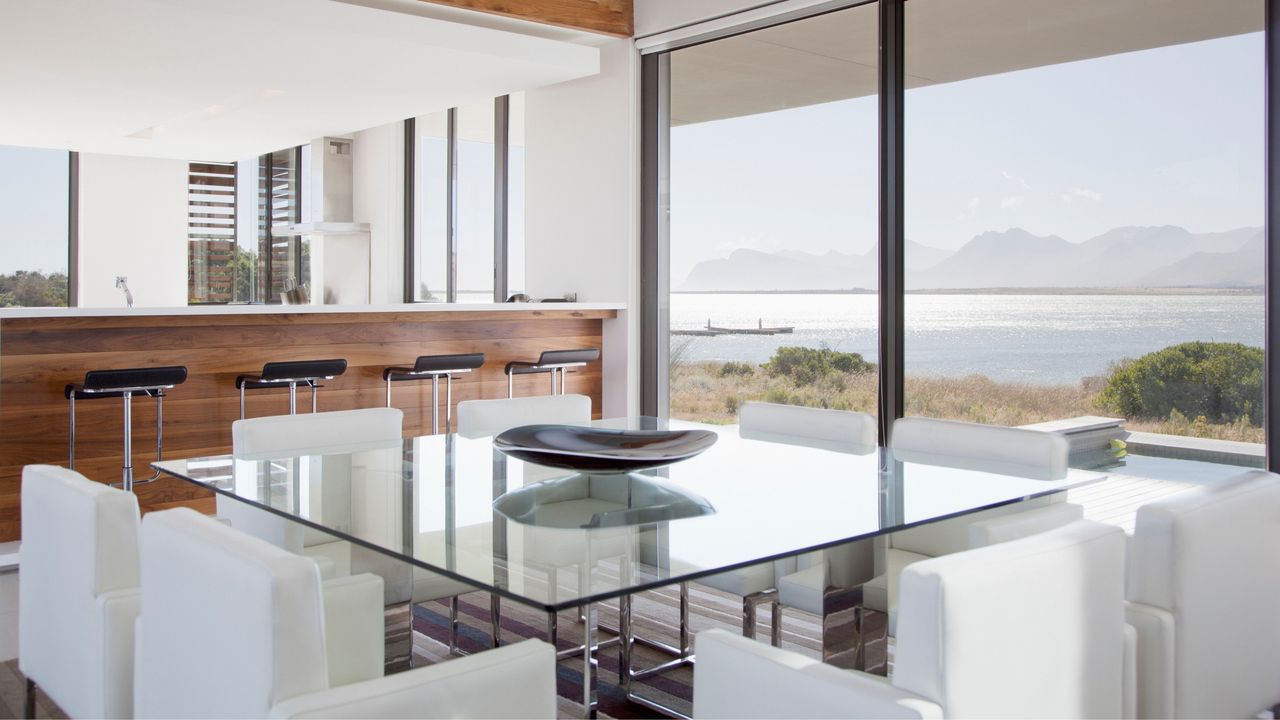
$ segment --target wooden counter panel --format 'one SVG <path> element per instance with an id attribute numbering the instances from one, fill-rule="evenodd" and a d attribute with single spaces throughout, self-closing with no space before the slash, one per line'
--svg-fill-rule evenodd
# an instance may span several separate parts
<path id="1" fill-rule="evenodd" d="M 68 457 L 68 404 L 62 392 L 66 383 L 80 381 L 87 370 L 162 365 L 186 365 L 189 380 L 168 393 L 164 403 L 165 457 L 177 458 L 230 452 L 230 423 L 239 417 L 239 394 L 233 385 L 236 375 L 257 373 L 265 362 L 338 357 L 348 359 L 348 373 L 322 384 L 318 402 L 321 411 L 385 406 L 386 386 L 380 374 L 385 366 L 411 364 L 418 355 L 485 352 L 486 364 L 479 371 L 457 377 L 453 385 L 453 402 L 506 396 L 507 380 L 502 368 L 511 360 L 532 360 L 543 350 L 602 346 L 602 319 L 616 317 L 616 311 L 521 311 L 340 313 L 0 319 L 0 449 L 0 542 L 20 538 L 20 476 L 23 465 L 35 463 L 66 465 Z M 121 473 L 122 401 L 117 398 L 77 401 L 77 470 L 98 481 L 117 482 Z M 171 478 L 135 487 L 144 511 L 180 505 L 209 508 L 210 492 Z M 405 436 L 431 433 L 430 382 L 395 382 L 392 393 L 393 405 L 405 411 Z M 145 396 L 133 398 L 134 477 L 150 477 L 155 448 L 154 400 Z M 591 396 L 598 417 L 603 390 L 599 361 L 568 375 L 568 391 Z M 287 389 L 248 392 L 247 407 L 249 417 L 287 413 Z M 517 396 L 544 395 L 549 391 L 549 377 L 543 375 L 516 377 Z M 298 389 L 299 412 L 310 410 L 310 390 Z"/>
<path id="2" fill-rule="evenodd" d="M 99 352 L 134 352 L 142 348 L 178 348 L 189 350 L 225 348 L 231 342 L 236 347 L 285 347 L 296 339 L 299 330 L 294 327 L 251 325 L 236 325 L 173 329 L 146 327 L 126 327 L 44 331 L 37 329 L 9 330 L 10 321 L 4 321 L 4 356 L 82 353 L 86 347 Z M 532 323 L 525 321 L 496 321 L 477 324 L 426 321 L 390 323 L 341 323 L 310 327 L 308 342 L 371 343 L 415 343 L 477 341 L 500 339 L 541 338 L 562 335 L 590 335 L 599 325 L 599 321 L 574 319 L 556 319 Z"/>

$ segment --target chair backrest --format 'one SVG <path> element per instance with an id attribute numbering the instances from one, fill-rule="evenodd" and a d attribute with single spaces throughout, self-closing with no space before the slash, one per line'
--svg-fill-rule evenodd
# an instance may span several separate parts
<path id="1" fill-rule="evenodd" d="M 581 348 L 583 349 L 550 350 L 542 352 L 537 362 L 539 366 L 562 364 L 587 363 L 596 361 L 600 356 L 600 350 L 596 348 Z"/>
<path id="2" fill-rule="evenodd" d="M 897 647 L 893 684 L 941 704 L 947 717 L 1118 717 L 1122 714 L 1125 622 L 1123 604 L 1125 533 L 1117 527 L 1081 521 L 1035 536 L 910 564 L 902 573 L 899 603 Z"/>
<path id="3" fill-rule="evenodd" d="M 342 375 L 347 367 L 347 361 L 343 359 L 324 359 L 320 360 L 282 361 L 265 363 L 259 378 L 264 382 L 294 380 L 327 378 Z"/>
<path id="4" fill-rule="evenodd" d="M 468 437 L 482 437 L 497 434 L 510 428 L 532 424 L 585 424 L 591 421 L 591 400 L 588 396 L 570 394 L 501 399 L 463 401 L 457 405 L 457 429 L 459 434 Z"/>
<path id="5" fill-rule="evenodd" d="M 29 465 L 23 469 L 21 508 L 23 536 L 19 590 L 19 664 L 22 672 L 40 684 L 70 717 L 116 717 L 130 700 L 112 695 L 95 641 L 103 632 L 97 598 L 105 593 L 139 586 L 139 508 L 135 495 L 90 480 L 75 471 L 55 466 Z"/>
<path id="6" fill-rule="evenodd" d="M 744 403 L 739 412 L 740 433 L 742 437 L 768 440 L 773 439 L 791 444 L 812 445 L 856 452 L 869 452 L 874 450 L 877 443 L 875 419 L 871 415 L 856 412 L 758 402 Z"/>
<path id="7" fill-rule="evenodd" d="M 1138 511 L 1129 556 L 1128 600 L 1162 609 L 1173 615 L 1173 717 L 1250 717 L 1280 701 L 1280 612 L 1276 611 L 1280 590 L 1280 475 L 1255 471 L 1142 506 Z"/>
<path id="8" fill-rule="evenodd" d="M 403 412 L 396 408 L 368 408 L 305 414 L 268 416 L 237 420 L 232 423 L 232 442 L 234 456 L 243 459 L 265 459 L 290 454 L 313 454 L 322 450 L 349 451 L 378 447 L 399 442 L 402 436 Z"/>
<path id="9" fill-rule="evenodd" d="M 315 563 L 240 532 L 188 508 L 151 513 L 143 521 L 141 547 L 142 598 L 137 637 L 135 703 L 137 717 L 267 717 L 271 707 L 284 700 L 328 688 L 321 581 Z"/>
<path id="10" fill-rule="evenodd" d="M 1060 479 L 1066 476 L 1068 465 L 1069 443 L 1060 433 L 987 425 L 967 422 L 918 417 L 896 419 L 892 427 L 890 446 L 897 458 L 905 461 L 972 469 L 1042 479 Z"/>

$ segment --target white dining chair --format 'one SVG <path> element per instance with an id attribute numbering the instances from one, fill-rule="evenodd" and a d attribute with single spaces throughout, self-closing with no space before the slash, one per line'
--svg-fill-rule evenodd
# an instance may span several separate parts
<path id="1" fill-rule="evenodd" d="M 875 577 L 864 585 L 864 607 L 888 614 L 887 634 L 895 635 L 901 571 L 914 562 L 1042 532 L 1083 518 L 1083 507 L 1065 502 L 1064 492 L 899 531 L 877 539 L 873 555 Z M 890 443 L 895 459 L 906 462 L 1048 480 L 1064 479 L 1068 471 L 1069 443 L 1058 433 L 921 417 L 900 418 L 893 423 Z M 797 595 L 806 595 L 806 600 L 792 599 L 797 607 L 819 603 L 812 578 L 805 578 Z"/>
<path id="2" fill-rule="evenodd" d="M 563 424 L 584 425 L 590 423 L 592 413 L 591 398 L 581 395 L 570 394 L 528 397 L 462 401 L 457 405 L 457 431 L 462 436 L 472 438 L 496 435 L 508 429 L 531 424 Z"/>
<path id="3" fill-rule="evenodd" d="M 768 603 L 772 606 L 770 635 L 771 645 L 781 645 L 781 607 L 788 602 L 780 597 L 780 581 L 790 578 L 818 576 L 824 588 L 835 560 L 835 572 L 846 588 L 871 578 L 871 544 L 865 541 L 828 552 L 816 552 L 785 560 L 757 565 L 702 578 L 696 582 L 743 598 L 743 636 L 754 636 L 758 606 Z M 873 416 L 857 412 L 758 402 L 743 403 L 739 413 L 739 432 L 742 438 L 768 441 L 788 445 L 815 447 L 853 454 L 872 453 L 876 448 L 876 424 Z M 802 598 L 790 597 L 792 603 L 799 603 Z"/>
<path id="4" fill-rule="evenodd" d="M 143 523 L 141 545 L 142 597 L 137 633 L 135 706 L 138 718 L 237 717 L 553 717 L 555 710 L 554 665 L 551 649 L 536 641 L 383 678 L 382 580 L 371 575 L 349 577 L 339 593 L 324 589 L 314 563 L 185 508 L 149 514 Z M 359 619 L 360 632 L 334 630 L 333 618 Z M 348 672 L 335 673 L 335 656 L 344 658 Z"/>
<path id="5" fill-rule="evenodd" d="M 139 509 L 136 495 L 88 479 L 73 470 L 47 465 L 29 465 L 23 468 L 21 502 L 23 536 L 19 590 L 19 668 L 26 678 L 26 717 L 33 717 L 36 685 L 67 715 L 74 718 L 127 718 L 133 715 L 134 627 L 140 600 L 138 553 Z"/>
<path id="6" fill-rule="evenodd" d="M 1123 614 L 1125 533 L 1117 528 L 1084 520 L 1037 535 L 916 563 L 903 571 L 901 617 L 894 673 L 891 679 L 834 667 L 799 654 L 752 642 L 718 629 L 697 635 L 698 668 L 694 676 L 694 716 L 700 718 L 850 718 L 1045 717 L 1108 718 L 1132 716 L 1133 636 Z"/>
<path id="7" fill-rule="evenodd" d="M 592 403 L 588 396 L 572 394 L 462 401 L 457 405 L 457 433 L 465 438 L 478 438 L 496 435 L 515 427 L 533 424 L 589 425 L 592 418 Z M 545 538 L 524 548 L 525 560 L 529 566 L 540 566 L 546 574 L 550 595 L 555 596 L 561 569 L 582 568 L 595 560 L 581 557 L 576 541 L 558 542 L 554 539 Z M 567 476 L 572 472 L 526 464 L 523 469 L 525 482 Z M 558 625 L 554 614 L 549 614 L 547 628 L 547 640 L 554 645 L 557 641 Z M 491 599 L 491 612 L 494 617 L 494 629 L 498 629 L 501 601 L 495 594 Z M 572 653 L 574 649 L 566 649 L 562 654 Z"/>
<path id="8" fill-rule="evenodd" d="M 309 414 L 268 416 L 237 420 L 232 423 L 232 448 L 235 459 L 250 461 L 323 453 L 350 452 L 399 444 L 402 434 L 403 412 L 396 408 L 370 408 L 353 410 L 320 412 Z M 290 551 L 312 558 L 319 565 L 323 578 L 348 576 L 351 571 L 351 545 L 327 533 L 295 523 L 246 503 L 218 494 L 215 499 L 217 515 L 239 529 Z"/>
<path id="9" fill-rule="evenodd" d="M 403 412 L 397 408 L 369 408 L 298 415 L 268 416 L 235 421 L 232 425 L 233 453 L 238 460 L 261 460 L 291 455 L 353 453 L 385 447 L 398 447 L 402 441 Z M 306 556 L 317 562 L 323 578 L 342 577 L 351 573 L 353 550 L 351 543 L 310 527 L 306 527 L 236 500 L 218 495 L 217 514 L 245 532 L 290 551 Z M 457 638 L 459 609 L 458 596 L 473 592 L 475 588 L 459 581 L 419 568 L 407 568 L 397 563 L 386 563 L 377 553 L 365 552 L 366 568 L 382 576 L 388 585 L 400 586 L 399 577 L 410 578 L 411 589 L 387 598 L 388 602 L 418 602 L 449 599 L 450 617 L 446 643 L 452 652 L 458 652 Z M 496 627 L 497 613 L 491 617 L 491 626 Z M 412 628 L 413 616 L 411 607 L 409 623 Z"/>
<path id="10" fill-rule="evenodd" d="M 1280 704 L 1280 612 L 1276 612 L 1280 589 L 1280 476 L 1262 471 L 1252 471 L 1215 484 L 1202 486 L 1139 507 L 1128 557 L 1128 620 L 1138 631 L 1138 718 L 1258 717 Z"/>

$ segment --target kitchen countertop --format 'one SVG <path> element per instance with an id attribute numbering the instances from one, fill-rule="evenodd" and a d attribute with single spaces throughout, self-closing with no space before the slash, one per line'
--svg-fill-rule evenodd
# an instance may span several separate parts
<path id="1" fill-rule="evenodd" d="M 520 311 L 583 311 L 622 310 L 626 307 L 624 303 L 557 302 L 553 303 L 424 303 L 373 305 L 263 305 L 259 304 L 213 305 L 200 305 L 176 307 L 50 308 L 0 308 L 0 319 L 35 318 L 123 317 L 139 316 L 202 316 L 349 313 L 429 312 L 446 313 Z"/>

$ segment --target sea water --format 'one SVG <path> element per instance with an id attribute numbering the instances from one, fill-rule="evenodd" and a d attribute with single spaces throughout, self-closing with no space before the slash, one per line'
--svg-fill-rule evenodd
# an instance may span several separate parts
<path id="1" fill-rule="evenodd" d="M 996 380 L 1044 384 L 1076 384 L 1086 377 L 1104 375 L 1112 363 L 1190 340 L 1236 342 L 1262 347 L 1264 300 L 1261 294 L 1151 294 L 1121 295 L 911 294 L 906 297 L 905 355 L 908 374 L 956 377 L 978 373 Z M 688 361 L 767 361 L 779 346 L 796 345 L 861 353 L 867 360 L 876 361 L 878 299 L 876 295 L 826 294 L 672 294 L 671 299 L 671 328 L 698 329 L 710 322 L 725 327 L 794 326 L 794 333 L 770 336 L 734 335 L 710 337 L 672 336 L 673 353 Z"/>

